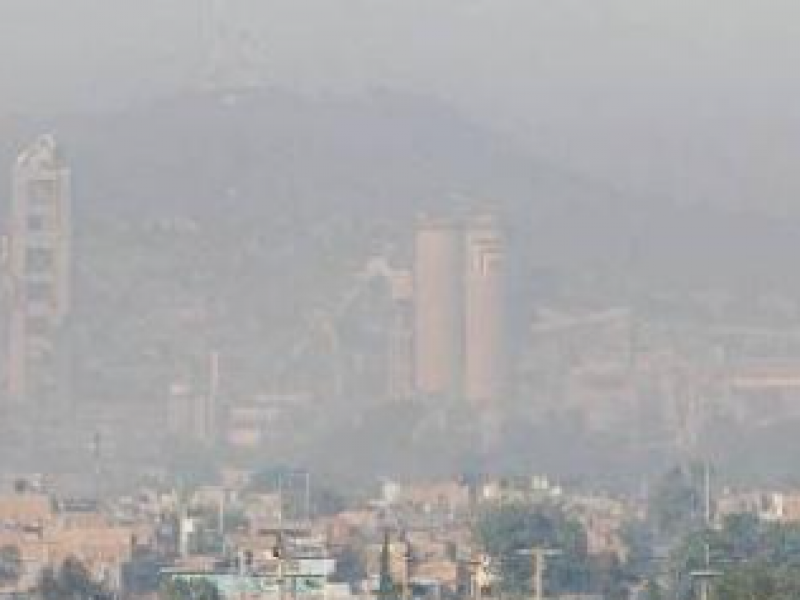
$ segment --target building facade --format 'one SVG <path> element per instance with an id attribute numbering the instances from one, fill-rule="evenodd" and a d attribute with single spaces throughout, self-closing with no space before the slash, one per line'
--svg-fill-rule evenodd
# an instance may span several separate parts
<path id="1" fill-rule="evenodd" d="M 473 218 L 467 225 L 466 240 L 465 374 L 465 395 L 468 401 L 478 405 L 496 401 L 502 392 L 506 359 L 505 344 L 505 264 L 504 240 L 497 220 L 489 215 Z"/>
<path id="2" fill-rule="evenodd" d="M 460 228 L 455 220 L 421 217 L 417 224 L 414 265 L 414 344 L 415 386 L 418 393 L 434 396 L 452 396 L 460 393 L 463 367 L 463 236 Z"/>
<path id="3" fill-rule="evenodd" d="M 70 309 L 71 233 L 71 173 L 53 136 L 44 136 L 19 155 L 13 169 L 13 193 L 9 228 L 7 268 L 10 287 L 7 384 L 7 395 L 10 405 L 34 410 L 53 400 L 63 398 L 63 353 L 62 334 Z"/>

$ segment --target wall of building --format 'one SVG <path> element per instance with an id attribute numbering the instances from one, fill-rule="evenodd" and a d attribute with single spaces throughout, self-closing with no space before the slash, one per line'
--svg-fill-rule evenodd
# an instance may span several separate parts
<path id="1" fill-rule="evenodd" d="M 470 402 L 479 405 L 497 400 L 502 392 L 506 354 L 505 350 L 504 295 L 505 284 L 504 277 L 504 251 L 503 238 L 497 221 L 491 217 L 478 217 L 468 223 L 466 234 L 466 324 L 465 395 Z"/>
<path id="2" fill-rule="evenodd" d="M 419 220 L 416 234 L 414 274 L 415 296 L 414 326 L 415 378 L 417 392 L 428 395 L 453 395 L 460 392 L 461 386 L 463 348 L 463 279 L 462 236 L 457 224 L 451 220 L 423 217 Z"/>

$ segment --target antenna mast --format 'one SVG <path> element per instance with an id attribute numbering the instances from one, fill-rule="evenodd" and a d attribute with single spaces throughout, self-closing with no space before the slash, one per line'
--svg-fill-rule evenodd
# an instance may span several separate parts
<path id="1" fill-rule="evenodd" d="M 255 24 L 251 8 L 256 5 L 248 0 L 198 0 L 200 37 L 205 53 L 204 84 L 213 90 L 224 91 L 233 91 L 258 87 L 262 85 L 265 60 L 264 44 L 261 33 Z"/>

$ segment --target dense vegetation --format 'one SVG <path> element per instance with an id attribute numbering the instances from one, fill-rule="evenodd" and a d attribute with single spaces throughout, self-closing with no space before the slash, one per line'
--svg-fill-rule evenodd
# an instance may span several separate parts
<path id="1" fill-rule="evenodd" d="M 46 568 L 41 575 L 37 588 L 37 592 L 41 600 L 112 600 L 113 596 L 102 583 L 96 580 L 82 562 L 75 558 L 67 558 L 58 569 Z"/>
<path id="2" fill-rule="evenodd" d="M 189 581 L 178 579 L 168 580 L 159 591 L 159 600 L 221 600 L 221 596 L 219 591 L 210 581 L 203 579 L 196 579 Z"/>
<path id="3" fill-rule="evenodd" d="M 586 534 L 582 526 L 556 505 L 512 503 L 487 508 L 476 521 L 474 533 L 481 547 L 491 557 L 499 591 L 514 596 L 529 595 L 532 583 L 532 561 L 528 551 L 534 548 L 559 550 L 558 555 L 548 558 L 544 589 L 549 595 L 587 593 L 602 594 L 609 600 L 637 597 L 646 600 L 691 600 L 699 596 L 699 573 L 711 573 L 710 590 L 712 600 L 797 600 L 800 596 L 800 524 L 765 520 L 754 514 L 736 514 L 728 516 L 715 526 L 707 527 L 703 518 L 702 469 L 697 466 L 670 470 L 654 488 L 646 520 L 630 519 L 620 532 L 627 551 L 623 562 L 609 556 L 592 556 L 588 553 Z"/>
<path id="4" fill-rule="evenodd" d="M 711 569 L 718 571 L 719 577 L 713 586 L 718 600 L 786 600 L 800 598 L 800 524 L 766 522 L 753 515 L 734 515 L 725 519 L 720 529 L 694 532 L 686 537 L 673 556 L 675 572 L 682 574 L 676 583 L 677 591 L 684 599 L 691 596 L 692 586 L 688 574 L 706 569 L 706 546 L 709 553 Z"/>
<path id="5" fill-rule="evenodd" d="M 530 595 L 533 573 L 533 560 L 529 553 L 533 549 L 556 550 L 559 554 L 548 559 L 545 589 L 547 595 L 591 593 L 601 593 L 611 600 L 623 598 L 625 576 L 620 564 L 611 556 L 604 557 L 590 556 L 588 552 L 586 533 L 580 523 L 571 518 L 555 505 L 531 505 L 520 503 L 512 503 L 486 509 L 480 516 L 475 527 L 475 535 L 482 548 L 492 560 L 498 576 L 500 591 L 516 596 Z"/>

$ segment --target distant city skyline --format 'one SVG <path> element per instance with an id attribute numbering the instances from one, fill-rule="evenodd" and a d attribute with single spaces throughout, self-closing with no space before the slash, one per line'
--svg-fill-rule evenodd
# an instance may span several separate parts
<path id="1" fill-rule="evenodd" d="M 12 2 L 0 7 L 0 68 L 0 140 L 0 230 L 4 234 L 2 342 L 7 366 L 0 400 L 8 398 L 0 467 L 69 469 L 85 464 L 89 439 L 108 465 L 143 466 L 191 450 L 272 461 L 367 478 L 387 473 L 434 475 L 469 469 L 526 470 L 536 461 L 549 471 L 629 482 L 668 462 L 706 455 L 740 477 L 779 478 L 791 463 L 800 413 L 800 279 L 794 276 L 800 245 L 800 175 L 797 171 L 800 105 L 794 98 L 794 33 L 789 16 L 723 0 L 655 0 L 645 7 L 631 0 L 460 0 L 189 0 L 112 4 L 98 0 Z M 770 216 L 781 208 L 795 210 L 794 219 Z"/>

